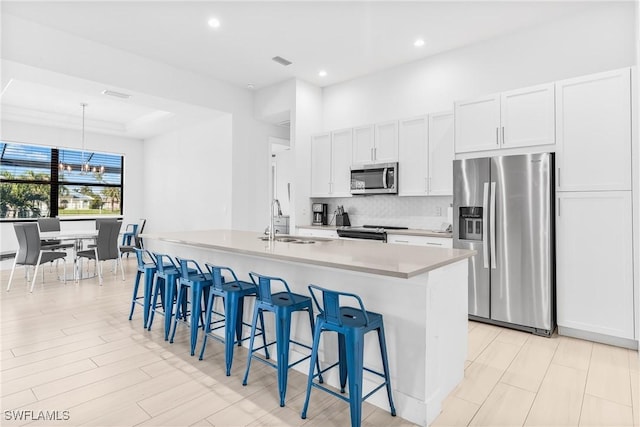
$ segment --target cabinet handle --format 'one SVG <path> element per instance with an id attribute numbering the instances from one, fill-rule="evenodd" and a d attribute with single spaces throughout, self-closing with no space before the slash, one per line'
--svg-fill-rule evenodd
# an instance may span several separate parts
<path id="1" fill-rule="evenodd" d="M 500 128 L 496 127 L 496 144 L 499 145 L 499 129 Z"/>
<path id="2" fill-rule="evenodd" d="M 430 176 L 428 179 L 428 191 L 430 194 L 431 190 L 431 183 L 432 179 Z"/>
<path id="3" fill-rule="evenodd" d="M 557 186 L 560 187 L 561 185 L 561 169 L 562 168 L 558 167 L 557 180 Z"/>
<path id="4" fill-rule="evenodd" d="M 375 160 L 374 155 L 373 147 L 371 148 L 370 149 L 370 156 L 371 160 Z"/>
<path id="5" fill-rule="evenodd" d="M 429 245 L 442 246 L 442 243 L 426 242 L 428 246 Z"/>
<path id="6" fill-rule="evenodd" d="M 557 210 L 558 216 L 559 218 L 561 215 L 561 200 L 562 199 L 558 198 Z"/>
<path id="7" fill-rule="evenodd" d="M 502 127 L 502 143 L 504 146 L 505 142 L 505 135 L 504 137 L 505 129 L 503 125 Z"/>
<path id="8" fill-rule="evenodd" d="M 377 147 L 374 147 L 373 150 L 374 155 L 373 160 L 377 160 Z"/>
<path id="9" fill-rule="evenodd" d="M 395 240 L 394 243 L 407 243 L 408 245 L 409 241 L 407 240 Z"/>

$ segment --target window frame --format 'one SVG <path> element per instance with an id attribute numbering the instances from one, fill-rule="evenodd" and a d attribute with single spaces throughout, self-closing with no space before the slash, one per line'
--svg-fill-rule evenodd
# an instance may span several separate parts
<path id="1" fill-rule="evenodd" d="M 45 185 L 49 185 L 49 215 L 40 217 L 59 217 L 64 220 L 77 220 L 99 218 L 107 216 L 111 216 L 122 217 L 124 210 L 124 154 L 102 152 L 101 153 L 120 157 L 120 184 L 98 183 L 91 183 L 76 181 L 60 181 L 59 166 L 59 154 L 61 150 L 72 151 L 82 151 L 75 148 L 44 146 L 36 144 L 5 140 L 0 140 L 6 146 L 11 144 L 44 148 L 50 150 L 49 180 L 30 180 L 18 178 L 8 179 L 1 179 L 0 183 L 11 183 L 24 184 Z M 82 186 L 108 188 L 118 188 L 120 192 L 119 209 L 120 213 L 111 215 L 59 215 L 59 188 L 62 186 Z M 22 218 L 10 218 L 0 217 L 0 223 L 4 222 L 8 223 L 13 222 L 35 221 L 38 217 Z"/>

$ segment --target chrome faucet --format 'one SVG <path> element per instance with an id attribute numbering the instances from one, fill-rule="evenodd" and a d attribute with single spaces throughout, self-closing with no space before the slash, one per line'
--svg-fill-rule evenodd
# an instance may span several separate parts
<path id="1" fill-rule="evenodd" d="M 275 238 L 274 225 L 274 205 L 277 206 L 277 215 L 278 217 L 282 216 L 281 206 L 279 200 L 274 198 L 272 201 L 270 214 L 271 216 L 270 221 L 269 236 L 269 240 L 274 240 Z"/>

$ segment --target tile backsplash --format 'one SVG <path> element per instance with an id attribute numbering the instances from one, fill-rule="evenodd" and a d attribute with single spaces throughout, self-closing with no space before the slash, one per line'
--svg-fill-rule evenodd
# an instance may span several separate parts
<path id="1" fill-rule="evenodd" d="M 328 203 L 328 208 L 330 225 L 335 224 L 335 215 L 337 206 L 343 206 L 345 211 L 349 214 L 350 221 L 352 226 L 361 226 L 366 224 L 375 225 L 400 226 L 416 229 L 439 229 L 442 223 L 451 221 L 450 215 L 453 196 L 404 197 L 385 195 L 372 195 L 368 196 L 356 196 L 349 198 L 313 198 L 311 203 Z"/>

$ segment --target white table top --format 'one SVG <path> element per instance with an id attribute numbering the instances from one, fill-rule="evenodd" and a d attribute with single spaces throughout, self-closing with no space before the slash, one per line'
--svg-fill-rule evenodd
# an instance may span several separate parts
<path id="1" fill-rule="evenodd" d="M 394 245 L 358 240 L 325 239 L 304 237 L 299 238 L 316 240 L 314 244 L 300 244 L 288 242 L 260 240 L 261 234 L 249 231 L 221 230 L 200 230 L 196 231 L 170 232 L 140 235 L 145 239 L 156 240 L 204 248 L 222 250 L 243 254 L 304 263 L 394 277 L 409 278 L 473 256 L 477 252 L 468 250 L 424 247 L 404 245 Z"/>

